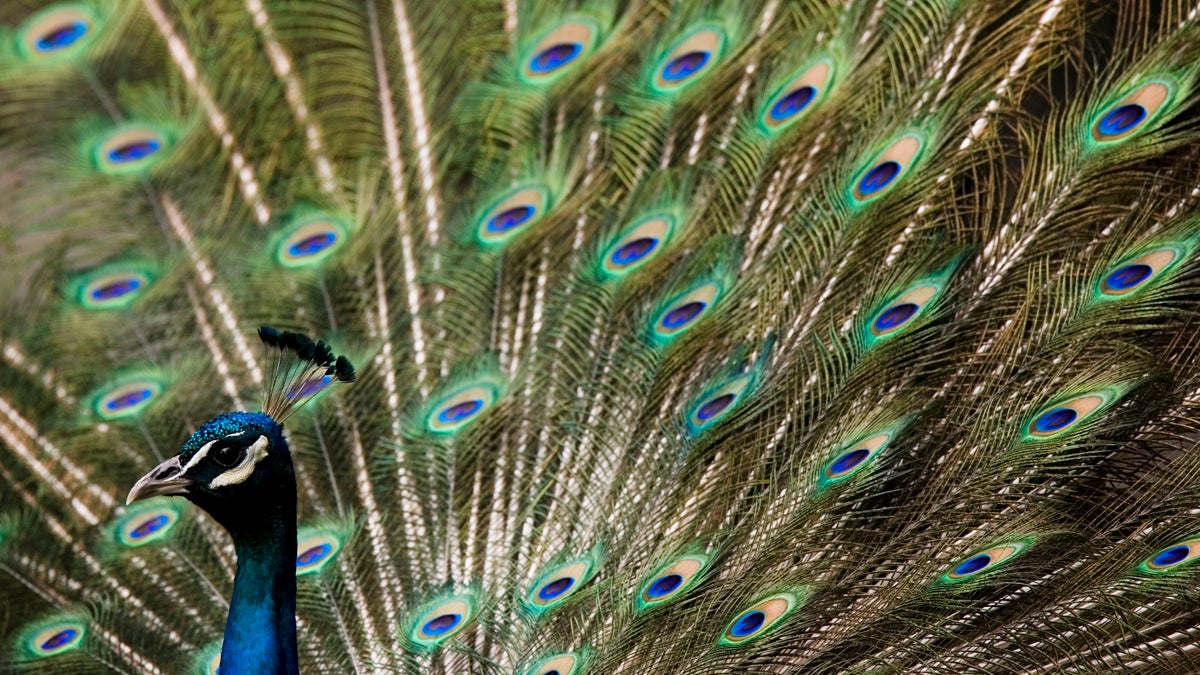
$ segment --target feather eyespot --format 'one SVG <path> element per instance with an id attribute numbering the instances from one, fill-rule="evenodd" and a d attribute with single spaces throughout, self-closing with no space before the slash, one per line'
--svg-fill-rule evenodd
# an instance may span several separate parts
<path id="1" fill-rule="evenodd" d="M 142 508 L 130 507 L 130 512 L 117 521 L 116 532 L 117 540 L 126 547 L 139 547 L 162 539 L 167 536 L 179 520 L 180 512 L 164 500 L 147 501 Z"/>
<path id="2" fill-rule="evenodd" d="M 303 399 L 314 396 L 324 390 L 336 381 L 335 375 L 325 374 L 317 374 L 291 384 L 285 394 L 286 398 L 293 401 Z"/>
<path id="3" fill-rule="evenodd" d="M 63 619 L 39 622 L 24 632 L 23 642 L 30 656 L 37 658 L 52 657 L 78 648 L 82 643 L 87 631 L 86 626 L 83 622 L 75 619 Z"/>
<path id="4" fill-rule="evenodd" d="M 424 624 L 421 630 L 424 635 L 428 637 L 435 638 L 444 636 L 458 626 L 462 620 L 463 615 L 449 611 L 432 618 Z"/>
<path id="5" fill-rule="evenodd" d="M 627 267 L 644 258 L 657 247 L 659 239 L 649 237 L 644 237 L 624 244 L 612 253 L 610 261 L 614 267 Z"/>
<path id="6" fill-rule="evenodd" d="M 816 89 L 810 85 L 804 85 L 786 93 L 771 108 L 769 113 L 772 120 L 778 123 L 793 117 L 806 108 L 816 95 Z"/>
<path id="7" fill-rule="evenodd" d="M 1149 265 L 1138 263 L 1123 265 L 1104 279 L 1104 292 L 1111 294 L 1123 294 L 1139 285 L 1151 275 L 1154 270 Z"/>
<path id="8" fill-rule="evenodd" d="M 332 215 L 321 212 L 313 212 L 296 217 L 277 235 L 278 241 L 275 247 L 275 259 L 282 266 L 288 268 L 297 268 L 317 265 L 331 256 L 343 245 L 348 237 L 348 229 L 344 223 Z"/>
<path id="9" fill-rule="evenodd" d="M 1029 541 L 1018 541 L 995 546 L 970 556 L 960 561 L 942 577 L 942 581 L 947 582 L 959 582 L 973 577 L 984 572 L 993 570 L 1027 549 L 1029 545 Z"/>
<path id="10" fill-rule="evenodd" d="M 1174 84 L 1164 80 L 1155 80 L 1139 86 L 1103 110 L 1092 124 L 1091 137 L 1093 141 L 1103 144 L 1121 141 L 1131 137 L 1144 128 L 1167 106 L 1171 103 L 1175 92 Z"/>
<path id="11" fill-rule="evenodd" d="M 107 280 L 100 284 L 96 284 L 89 289 L 87 294 L 90 301 L 100 303 L 115 300 L 135 292 L 145 284 L 145 280 L 138 275 L 129 275 L 117 279 Z"/>
<path id="12" fill-rule="evenodd" d="M 886 187 L 900 173 L 901 165 L 894 160 L 885 160 L 871 167 L 860 180 L 858 188 L 859 196 L 866 197 Z"/>
<path id="13" fill-rule="evenodd" d="M 95 398 L 93 409 L 102 419 L 111 420 L 133 416 L 139 413 L 152 403 L 156 396 L 162 392 L 162 383 L 147 379 L 136 379 L 116 386 L 107 391 L 102 393 Z"/>
<path id="14" fill-rule="evenodd" d="M 681 40 L 664 56 L 660 59 L 656 67 L 653 83 L 654 88 L 661 92 L 676 91 L 699 79 L 701 75 L 711 69 L 720 58 L 725 46 L 726 39 L 723 31 L 715 27 L 702 27 Z"/>
<path id="15" fill-rule="evenodd" d="M 58 629 L 51 629 L 38 637 L 38 650 L 45 655 L 51 655 L 68 649 L 82 639 L 83 631 L 73 627 Z"/>
<path id="16" fill-rule="evenodd" d="M 337 237 L 335 233 L 329 232 L 322 232 L 299 240 L 289 246 L 288 254 L 294 256 L 303 256 L 312 255 L 328 248 L 337 241 Z"/>
<path id="17" fill-rule="evenodd" d="M 536 84 L 547 84 L 555 80 L 581 64 L 586 57 L 594 50 L 599 36 L 599 26 L 596 22 L 583 18 L 576 18 L 561 25 L 545 34 L 527 51 L 522 68 L 522 76 L 528 82 Z"/>
<path id="18" fill-rule="evenodd" d="M 434 408 L 427 418 L 427 428 L 436 433 L 450 433 L 468 424 L 490 407 L 494 401 L 497 393 L 495 388 L 479 385 L 461 390 L 443 399 Z"/>
<path id="19" fill-rule="evenodd" d="M 1111 299 L 1125 296 L 1147 286 L 1148 283 L 1173 267 L 1183 258 L 1185 252 L 1171 246 L 1166 246 L 1142 254 L 1121 263 L 1103 277 L 1099 285 L 1099 291 L 1102 298 Z"/>
<path id="20" fill-rule="evenodd" d="M 296 575 L 300 576 L 318 572 L 333 560 L 340 548 L 340 543 L 336 538 L 326 535 L 314 535 L 301 538 L 298 542 L 296 564 Z"/>
<path id="21" fill-rule="evenodd" d="M 153 281 L 149 268 L 127 265 L 106 265 L 83 275 L 70 282 L 70 295 L 84 308 L 90 310 L 107 310 L 127 307 L 149 288 Z"/>
<path id="22" fill-rule="evenodd" d="M 646 217 L 624 233 L 606 249 L 603 260 L 603 270 L 608 274 L 614 276 L 624 275 L 648 262 L 662 250 L 664 242 L 669 238 L 674 228 L 675 219 L 671 216 L 666 214 Z"/>
<path id="23" fill-rule="evenodd" d="M 750 384 L 752 377 L 744 376 L 731 380 L 717 389 L 706 394 L 700 402 L 694 406 L 688 418 L 690 426 L 694 431 L 698 431 L 716 422 L 730 412 L 736 405 Z"/>
<path id="24" fill-rule="evenodd" d="M 143 124 L 129 124 L 110 131 L 102 137 L 93 149 L 92 156 L 94 163 L 101 172 L 114 175 L 137 173 L 145 171 L 161 160 L 170 142 L 166 133 L 152 126 Z"/>
<path id="25" fill-rule="evenodd" d="M 476 610 L 476 601 L 472 595 L 458 595 L 427 605 L 425 610 L 418 613 L 409 634 L 412 641 L 420 647 L 429 648 L 435 647 L 465 628 L 474 617 Z"/>
<path id="26" fill-rule="evenodd" d="M 299 568 L 307 566 L 324 559 L 332 550 L 331 544 L 326 543 L 321 543 L 317 545 L 307 548 L 297 556 L 297 567 Z"/>
<path id="27" fill-rule="evenodd" d="M 38 37 L 35 43 L 35 48 L 41 52 L 50 52 L 68 48 L 85 35 L 89 27 L 84 21 L 74 21 L 58 27 Z"/>
<path id="28" fill-rule="evenodd" d="M 1047 407 L 1041 410 L 1026 427 L 1025 432 L 1027 436 L 1036 439 L 1050 438 L 1065 432 L 1112 402 L 1113 396 L 1104 391 L 1075 397 Z"/>
<path id="29" fill-rule="evenodd" d="M 772 95 L 768 101 L 760 118 L 761 124 L 769 130 L 779 130 L 797 121 L 824 97 L 832 81 L 833 70 L 832 63 L 826 60 L 821 60 L 808 66 Z"/>
<path id="30" fill-rule="evenodd" d="M 863 468 L 889 444 L 893 436 L 893 432 L 886 432 L 872 435 L 851 445 L 837 454 L 824 469 L 821 478 L 822 482 L 834 482 L 847 478 Z"/>
<path id="31" fill-rule="evenodd" d="M 598 567 L 598 560 L 592 556 L 571 561 L 540 575 L 530 587 L 526 596 L 526 605 L 536 613 L 542 613 L 566 601 L 593 577 Z"/>
<path id="32" fill-rule="evenodd" d="M 573 653 L 566 653 L 544 657 L 524 673 L 528 675 L 578 675 L 583 672 L 584 658 Z"/>
<path id="33" fill-rule="evenodd" d="M 554 71 L 567 64 L 582 52 L 582 44 L 574 42 L 556 44 L 538 53 L 531 61 L 529 67 L 531 71 L 540 74 Z"/>
<path id="34" fill-rule="evenodd" d="M 660 76 L 663 81 L 674 82 L 687 78 L 701 69 L 711 58 L 711 53 L 704 50 L 696 50 L 684 54 L 673 59 L 664 66 Z"/>
<path id="35" fill-rule="evenodd" d="M 148 387 L 141 387 L 131 391 L 124 392 L 120 395 L 106 400 L 104 406 L 106 410 L 111 411 L 122 410 L 134 406 L 147 400 L 153 395 L 153 390 Z"/>
<path id="36" fill-rule="evenodd" d="M 907 173 L 920 159 L 925 139 L 916 134 L 908 134 L 894 141 L 882 152 L 877 155 L 858 174 L 854 180 L 851 196 L 854 203 L 861 205 L 880 197 L 894 187 L 901 177 Z"/>
<path id="37" fill-rule="evenodd" d="M 871 337 L 876 340 L 894 335 L 913 322 L 941 291 L 940 285 L 926 283 L 912 288 L 889 302 L 871 318 L 869 329 Z"/>
<path id="38" fill-rule="evenodd" d="M 1143 571 L 1155 573 L 1163 573 L 1191 563 L 1200 557 L 1200 538 L 1177 543 L 1160 550 L 1145 560 L 1140 567 Z"/>
<path id="39" fill-rule="evenodd" d="M 710 557 L 698 555 L 686 555 L 664 567 L 659 568 L 642 586 L 638 594 L 636 605 L 639 611 L 643 611 L 680 597 L 702 580 L 703 576 L 711 561 Z"/>
<path id="40" fill-rule="evenodd" d="M 135 540 L 144 539 L 148 537 L 152 534 L 161 530 L 166 526 L 169 521 L 169 517 L 164 514 L 156 515 L 146 520 L 133 529 L 128 533 L 130 538 Z"/>
<path id="41" fill-rule="evenodd" d="M 721 642 L 727 645 L 741 645 L 761 637 L 780 625 L 784 619 L 794 611 L 799 603 L 798 599 L 791 593 L 780 593 L 760 601 L 734 618 L 725 630 Z"/>
<path id="42" fill-rule="evenodd" d="M 520 205 L 504 211 L 492 217 L 487 224 L 487 228 L 490 233 L 499 233 L 520 225 L 528 221 L 536 212 L 534 207 L 529 205 Z"/>
<path id="43" fill-rule="evenodd" d="M 668 304 L 666 308 L 659 313 L 654 325 L 655 331 L 661 338 L 672 338 L 682 333 L 696 324 L 700 318 L 704 316 L 720 296 L 721 289 L 716 283 L 710 283 L 701 286 L 677 298 Z"/>
<path id="44" fill-rule="evenodd" d="M 477 220 L 477 235 L 482 242 L 489 244 L 499 244 L 505 242 L 539 221 L 543 218 L 550 204 L 550 191 L 542 185 L 531 185 L 512 190 L 485 210 Z"/>
<path id="45" fill-rule="evenodd" d="M 1098 135 L 1110 136 L 1116 136 L 1130 131 L 1146 117 L 1147 111 L 1142 105 L 1135 103 L 1128 103 L 1113 109 L 1100 120 L 1097 125 Z"/>
<path id="46" fill-rule="evenodd" d="M 26 60 L 45 63 L 64 60 L 81 53 L 94 40 L 98 19 L 93 9 L 84 4 L 64 3 L 46 8 L 27 19 L 19 31 L 17 41 L 21 54 Z"/>

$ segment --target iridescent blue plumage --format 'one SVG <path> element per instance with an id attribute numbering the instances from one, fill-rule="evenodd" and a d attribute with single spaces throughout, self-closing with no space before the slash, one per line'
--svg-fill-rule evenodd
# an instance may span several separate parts
<path id="1" fill-rule="evenodd" d="M 237 412 L 220 414 L 197 429 L 174 457 L 166 460 L 140 480 L 129 493 L 128 503 L 159 495 L 182 495 L 203 509 L 231 534 L 238 562 L 221 651 L 222 675 L 295 675 L 298 671 L 295 612 L 298 566 L 316 569 L 333 550 L 332 542 L 318 542 L 297 556 L 296 480 L 292 459 L 280 421 L 266 412 Z M 344 357 L 336 357 L 323 342 L 313 342 L 303 335 L 260 328 L 262 341 L 283 354 L 275 361 L 265 409 L 282 419 L 298 405 L 318 394 L 319 390 L 297 392 L 316 378 L 327 385 L 336 381 L 346 382 L 354 380 L 353 368 Z M 129 534 L 134 540 L 153 532 L 155 520 L 148 520 Z"/>
<path id="2" fill-rule="evenodd" d="M 231 534 L 237 556 L 238 566 L 224 634 L 221 659 L 223 675 L 298 674 L 295 621 L 297 540 L 295 479 L 290 453 L 279 424 L 265 413 L 233 412 L 220 415 L 199 428 L 188 440 L 179 453 L 145 476 L 130 493 L 130 502 L 154 495 L 182 495 L 202 508 Z"/>

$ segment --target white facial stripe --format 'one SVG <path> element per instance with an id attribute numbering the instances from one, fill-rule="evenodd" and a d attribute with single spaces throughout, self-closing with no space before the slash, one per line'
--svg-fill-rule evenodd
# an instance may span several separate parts
<path id="1" fill-rule="evenodd" d="M 239 465 L 215 477 L 208 485 L 213 488 L 242 483 L 252 475 L 258 462 L 267 456 L 268 439 L 264 436 L 260 436 L 247 450 L 245 456 Z M 197 455 L 207 450 L 207 444 Z"/>
<path id="2" fill-rule="evenodd" d="M 207 453 L 216 442 L 224 439 L 215 439 L 201 447 L 182 469 L 181 474 L 187 474 L 187 472 L 205 457 Z"/>

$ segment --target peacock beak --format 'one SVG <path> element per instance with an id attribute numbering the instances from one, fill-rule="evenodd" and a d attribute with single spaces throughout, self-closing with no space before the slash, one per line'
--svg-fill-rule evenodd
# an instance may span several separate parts
<path id="1" fill-rule="evenodd" d="M 129 493 L 127 500 L 127 505 L 139 500 L 162 495 L 182 495 L 186 493 L 193 481 L 183 476 L 183 468 L 176 455 L 161 463 L 147 474 L 137 481 Z"/>

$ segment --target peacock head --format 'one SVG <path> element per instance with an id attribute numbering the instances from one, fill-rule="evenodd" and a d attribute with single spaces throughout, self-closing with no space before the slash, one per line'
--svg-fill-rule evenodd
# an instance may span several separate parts
<path id="1" fill-rule="evenodd" d="M 325 343 L 313 341 L 303 335 L 262 327 L 259 334 L 264 343 L 277 350 L 262 412 L 231 412 L 220 415 L 207 422 L 191 435 L 178 454 L 164 461 L 136 482 L 128 496 L 127 503 L 162 495 L 183 496 L 205 510 L 232 533 L 278 512 L 278 507 L 295 508 L 295 478 L 290 452 L 283 434 L 282 422 L 287 416 L 337 382 L 352 382 L 355 378 L 354 368 L 344 356 L 335 356 Z"/>
<path id="2" fill-rule="evenodd" d="M 212 419 L 197 430 L 184 445 L 178 454 L 161 463 L 137 482 L 129 493 L 128 503 L 160 495 L 183 496 L 207 511 L 222 522 L 224 515 L 241 513 L 288 490 L 294 491 L 294 476 L 290 454 L 279 423 L 264 413 L 230 412 Z"/>

